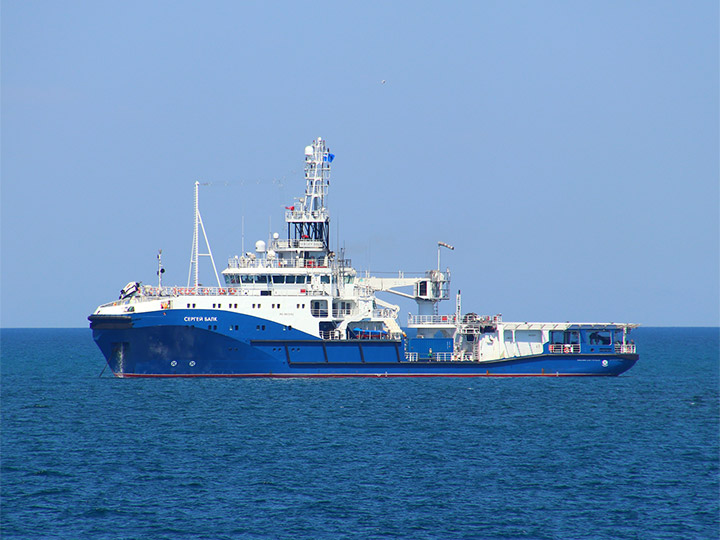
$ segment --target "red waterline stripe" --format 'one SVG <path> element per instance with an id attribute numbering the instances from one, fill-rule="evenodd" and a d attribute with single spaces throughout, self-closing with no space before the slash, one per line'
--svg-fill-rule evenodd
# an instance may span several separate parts
<path id="1" fill-rule="evenodd" d="M 552 374 L 548 373 L 542 374 L 495 374 L 491 373 L 487 374 L 119 374 L 113 373 L 117 378 L 346 378 L 351 377 L 376 378 L 403 377 L 407 378 L 412 377 L 443 377 L 447 378 L 454 377 L 458 378 L 479 377 L 571 377 L 594 376 L 615 376 L 611 373 L 605 374 L 582 373 L 576 374 L 556 373 Z"/>

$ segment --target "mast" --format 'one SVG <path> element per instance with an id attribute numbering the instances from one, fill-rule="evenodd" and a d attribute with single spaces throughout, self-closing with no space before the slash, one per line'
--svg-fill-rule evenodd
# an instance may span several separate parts
<path id="1" fill-rule="evenodd" d="M 194 231 L 188 280 L 187 286 L 190 287 L 191 279 L 191 275 L 193 278 L 193 288 L 197 290 L 199 283 L 198 284 L 199 267 L 199 256 L 209 256 L 212 264 L 218 286 L 221 287 L 216 267 L 199 209 L 199 187 L 200 183 L 197 180 L 194 185 Z M 208 253 L 199 253 L 199 231 L 202 230 Z"/>
<path id="2" fill-rule="evenodd" d="M 326 253 L 330 251 L 329 236 L 330 229 L 329 224 L 330 220 L 328 211 L 325 205 L 325 198 L 329 186 L 330 176 L 330 165 L 335 156 L 331 153 L 324 140 L 318 137 L 313 143 L 305 148 L 305 167 L 306 189 L 304 197 L 300 198 L 295 205 L 287 208 L 286 219 L 288 226 L 288 240 L 298 241 L 303 240 L 322 242 L 322 248 Z"/>
<path id="3" fill-rule="evenodd" d="M 162 275 L 165 271 L 165 270 L 162 265 L 162 249 L 159 249 L 157 257 L 158 263 L 158 268 L 157 272 L 158 278 L 158 289 L 162 289 Z"/>

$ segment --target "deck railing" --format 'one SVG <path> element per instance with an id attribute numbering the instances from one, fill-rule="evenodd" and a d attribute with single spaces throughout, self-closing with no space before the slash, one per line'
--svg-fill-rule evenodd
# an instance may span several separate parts
<path id="1" fill-rule="evenodd" d="M 556 354 L 575 354 L 580 353 L 581 347 L 579 344 L 549 344 L 549 352 Z"/>
<path id="2" fill-rule="evenodd" d="M 140 296 L 133 296 L 134 301 L 139 301 L 161 297 L 194 296 L 264 296 L 263 292 L 271 290 L 273 296 L 323 295 L 327 297 L 328 293 L 327 286 L 323 287 L 317 287 L 307 284 L 298 284 L 294 286 L 290 286 L 274 287 L 273 284 L 261 284 L 264 285 L 270 285 L 268 289 L 257 287 L 245 287 L 240 285 L 220 287 L 162 287 L 162 288 L 146 286 L 142 288 Z"/>
<path id="3" fill-rule="evenodd" d="M 471 353 L 465 352 L 454 353 L 450 352 L 436 353 L 429 355 L 429 357 L 425 356 L 421 357 L 419 353 L 415 352 L 405 352 L 405 360 L 409 362 L 427 361 L 427 362 L 468 361 L 474 361 L 474 357 Z"/>
<path id="4" fill-rule="evenodd" d="M 581 346 L 578 344 L 549 344 L 549 352 L 556 354 L 577 354 L 581 352 Z M 626 344 L 616 343 L 613 349 L 608 348 L 600 350 L 608 352 L 614 350 L 615 354 L 636 354 L 636 348 L 635 344 Z"/>
<path id="5" fill-rule="evenodd" d="M 456 320 L 456 314 L 444 315 L 418 315 L 408 314 L 408 325 L 417 324 L 423 324 L 454 325 Z"/>
<path id="6" fill-rule="evenodd" d="M 327 268 L 330 261 L 326 262 L 324 257 L 319 259 L 311 258 L 306 259 L 302 258 L 291 259 L 281 259 L 277 258 L 269 259 L 263 259 L 235 258 L 233 257 L 228 259 L 228 268 L 236 269 L 259 268 L 305 268 Z"/>
<path id="7" fill-rule="evenodd" d="M 289 240 L 275 240 L 271 245 L 271 247 L 281 249 L 288 249 L 292 248 L 301 249 L 322 249 L 324 245 L 323 241 L 304 239 Z"/>
<path id="8" fill-rule="evenodd" d="M 418 315 L 408 314 L 408 325 L 416 324 L 417 325 L 423 324 L 428 325 L 455 325 L 457 320 L 456 314 L 440 315 Z M 502 322 L 502 315 L 490 316 L 483 316 L 479 317 L 469 313 L 461 318 L 461 322 L 469 324 L 476 323 L 483 325 L 490 325 Z"/>

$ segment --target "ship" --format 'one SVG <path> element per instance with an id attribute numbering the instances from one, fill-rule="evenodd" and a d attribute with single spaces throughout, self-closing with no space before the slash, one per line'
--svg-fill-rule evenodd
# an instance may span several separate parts
<path id="1" fill-rule="evenodd" d="M 186 287 L 162 285 L 164 269 L 158 253 L 158 286 L 129 282 L 120 292 L 118 299 L 102 304 L 88 317 L 92 334 L 112 373 L 118 377 L 401 377 L 616 376 L 629 370 L 640 358 L 630 334 L 638 325 L 629 323 L 535 322 L 506 322 L 501 315 L 482 315 L 462 311 L 461 292 L 456 291 L 454 312 L 441 313 L 439 304 L 450 299 L 450 269 L 440 269 L 440 250 L 455 248 L 446 242 L 438 242 L 437 267 L 420 274 L 375 275 L 357 271 L 342 250 L 330 250 L 330 215 L 326 205 L 333 155 L 324 139 L 318 138 L 304 149 L 305 193 L 285 208 L 286 238 L 276 233 L 255 243 L 255 249 L 230 258 L 219 279 L 199 210 L 199 183 L 195 181 L 195 217 L 191 260 Z M 399 326 L 400 307 L 377 296 L 385 292 L 416 301 L 418 313 L 408 314 L 405 326 Z M 199 284 L 199 262 L 202 255 L 210 256 L 218 285 L 210 287 Z M 204 236 L 208 254 L 200 252 L 200 233 Z"/>

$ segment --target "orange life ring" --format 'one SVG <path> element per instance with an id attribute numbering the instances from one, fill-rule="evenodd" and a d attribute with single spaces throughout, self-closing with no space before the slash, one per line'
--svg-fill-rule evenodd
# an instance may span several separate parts
<path id="1" fill-rule="evenodd" d="M 565 345 L 564 348 L 564 353 L 568 354 L 571 353 L 572 349 L 571 345 Z"/>

